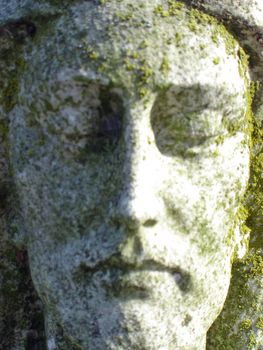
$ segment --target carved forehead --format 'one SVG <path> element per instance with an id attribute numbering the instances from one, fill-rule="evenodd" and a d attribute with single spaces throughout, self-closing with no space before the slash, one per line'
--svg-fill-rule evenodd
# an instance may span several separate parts
<path id="1" fill-rule="evenodd" d="M 66 69 L 73 69 L 84 72 L 90 77 L 96 75 L 105 77 L 112 82 L 125 83 L 127 88 L 136 81 L 142 88 L 152 84 L 159 85 L 177 82 L 178 85 L 191 85 L 201 83 L 209 85 L 215 84 L 222 85 L 229 81 L 229 72 L 233 73 L 232 85 L 240 86 L 240 78 L 238 72 L 237 55 L 239 47 L 237 43 L 224 27 L 211 17 L 205 15 L 197 10 L 189 9 L 181 3 L 175 1 L 173 7 L 169 6 L 166 1 L 159 1 L 146 4 L 142 1 L 137 1 L 135 5 L 132 1 L 120 1 L 115 0 L 104 6 L 99 6 L 91 2 L 72 5 L 68 14 L 59 18 L 38 45 L 34 45 L 31 55 L 34 59 L 29 67 L 29 84 L 33 81 L 40 81 L 53 79 Z"/>
<path id="2" fill-rule="evenodd" d="M 253 66 L 258 65 L 262 66 L 262 57 L 263 17 L 263 4 L 262 0 L 244 0 L 240 1 L 226 0 L 181 0 L 181 2 L 187 4 L 187 6 L 200 9 L 205 13 L 207 13 L 217 18 L 225 24 L 238 38 L 242 45 L 246 47 L 250 54 L 252 54 Z M 38 16 L 49 16 L 53 14 L 61 15 L 69 7 L 76 2 L 78 7 L 82 3 L 78 1 L 60 0 L 46 0 L 41 2 L 32 0 L 1 0 L 1 11 L 0 26 L 4 25 L 9 22 L 18 20 L 22 18 L 32 18 Z M 103 5 L 120 7 L 120 3 L 126 4 L 126 1 L 104 0 L 90 0 L 85 2 L 93 6 Z M 151 7 L 160 4 L 168 4 L 173 6 L 177 1 L 173 0 L 151 0 L 144 4 L 144 6 Z M 142 1 L 136 1 L 135 4 L 140 4 Z M 257 68 L 256 73 L 260 74 L 259 70 Z"/>

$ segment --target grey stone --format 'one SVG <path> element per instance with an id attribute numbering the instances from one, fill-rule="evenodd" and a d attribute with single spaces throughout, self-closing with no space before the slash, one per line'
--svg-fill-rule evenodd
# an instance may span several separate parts
<path id="1" fill-rule="evenodd" d="M 3 176 L 12 179 L 16 190 L 8 205 L 15 208 L 13 215 L 7 217 L 10 239 L 27 249 L 33 283 L 45 307 L 45 324 L 48 349 L 83 350 L 127 349 L 162 350 L 205 350 L 208 330 L 221 311 L 228 292 L 233 259 L 245 259 L 235 265 L 233 280 L 248 285 L 255 298 L 247 299 L 246 309 L 241 311 L 233 306 L 234 294 L 230 288 L 229 298 L 221 317 L 211 330 L 208 345 L 213 349 L 230 349 L 222 322 L 227 325 L 229 340 L 242 335 L 242 344 L 256 350 L 262 341 L 262 331 L 258 328 L 261 310 L 254 314 L 252 304 L 261 305 L 262 273 L 253 274 L 255 256 L 260 263 L 261 247 L 253 248 L 245 257 L 250 231 L 243 226 L 246 219 L 243 206 L 261 198 L 257 191 L 253 198 L 253 179 L 249 181 L 249 158 L 258 163 L 261 151 L 258 141 L 250 147 L 251 119 L 250 81 L 261 78 L 260 37 L 250 39 L 262 32 L 261 3 L 254 2 L 247 12 L 247 2 L 240 3 L 211 1 L 191 1 L 192 9 L 176 1 L 88 1 L 59 5 L 54 1 L 49 3 L 31 2 L 3 2 L 3 61 L 9 63 L 6 82 L 11 75 L 17 87 L 13 96 L 8 95 L 9 81 L 2 91 L 2 119 L 10 124 L 6 143 L 10 167 Z M 21 35 L 14 23 L 25 23 L 20 48 L 19 64 L 12 64 L 17 58 L 6 57 L 6 52 L 13 52 Z M 255 64 L 249 70 L 241 45 L 247 45 Z M 253 329 L 253 342 L 247 341 L 252 335 L 237 324 L 245 325 L 249 317 Z M 261 118 L 261 92 L 259 88 L 255 109 L 259 122 Z M 244 30 L 236 41 L 230 32 L 236 24 Z M 257 241 L 261 232 L 252 226 L 252 243 Z M 37 30 L 33 36 L 25 27 L 32 22 Z M 228 316 L 229 308 L 235 315 L 236 324 L 231 328 L 232 318 Z M 214 18 L 204 14 L 200 9 L 224 21 L 226 28 Z M 250 216 L 261 206 L 259 202 L 251 211 Z M 260 175 L 257 167 L 251 173 Z M 248 39 L 244 39 L 244 33 L 249 33 Z"/>

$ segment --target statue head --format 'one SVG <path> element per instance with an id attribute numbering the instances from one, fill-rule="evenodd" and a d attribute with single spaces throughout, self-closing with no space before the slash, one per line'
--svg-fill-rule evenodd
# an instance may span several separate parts
<path id="1" fill-rule="evenodd" d="M 249 165 L 249 141 L 248 72 L 243 60 L 243 50 L 223 25 L 212 17 L 175 1 L 114 1 L 99 5 L 91 1 L 72 4 L 39 35 L 25 54 L 27 65 L 21 77 L 18 103 L 10 114 L 10 159 L 23 222 L 17 226 L 28 250 L 33 281 L 49 315 L 55 318 L 69 338 L 83 349 L 204 349 L 206 332 L 219 313 L 225 300 L 230 279 L 231 257 L 240 238 L 238 231 L 238 210 L 248 181 Z"/>

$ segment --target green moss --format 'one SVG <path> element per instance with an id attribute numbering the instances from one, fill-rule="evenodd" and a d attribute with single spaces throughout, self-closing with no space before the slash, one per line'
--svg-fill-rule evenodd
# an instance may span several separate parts
<path id="1" fill-rule="evenodd" d="M 167 56 L 166 55 L 163 59 L 162 63 L 160 68 L 162 73 L 165 75 L 167 75 L 169 73 L 170 67 L 169 60 Z"/>
<path id="2" fill-rule="evenodd" d="M 185 5 L 182 3 L 177 1 L 171 0 L 168 1 L 169 7 L 169 13 L 171 16 L 175 16 L 180 15 L 182 9 Z"/>
<path id="3" fill-rule="evenodd" d="M 154 10 L 154 13 L 162 17 L 175 16 L 177 16 L 181 14 L 181 11 L 185 6 L 186 5 L 181 2 L 173 0 L 168 0 L 168 8 L 166 9 L 161 5 L 156 6 Z"/>
<path id="4" fill-rule="evenodd" d="M 176 44 L 179 45 L 180 45 L 180 44 L 182 40 L 182 34 L 178 32 L 175 34 L 175 36 Z"/>
<path id="5" fill-rule="evenodd" d="M 215 57 L 213 60 L 213 62 L 216 66 L 217 65 L 220 63 L 220 58 L 219 57 Z"/>
<path id="6" fill-rule="evenodd" d="M 116 17 L 120 20 L 124 22 L 131 20 L 133 17 L 133 13 L 131 12 L 125 12 L 127 13 L 120 12 L 116 12 Z"/>
<path id="7" fill-rule="evenodd" d="M 260 85 L 256 82 L 250 83 L 248 75 L 249 60 L 247 55 L 243 49 L 237 50 L 238 46 L 234 38 L 228 35 L 226 49 L 229 54 L 238 53 L 239 63 L 239 72 L 241 77 L 245 80 L 246 86 L 246 100 L 247 104 L 246 113 L 246 120 L 244 126 L 236 124 L 227 126 L 230 133 L 235 134 L 237 130 L 244 130 L 249 140 L 251 152 L 250 165 L 250 177 L 248 187 L 242 205 L 237 214 L 235 221 L 241 227 L 241 231 L 246 235 L 251 232 L 250 248 L 246 257 L 240 261 L 234 261 L 231 284 L 228 296 L 223 311 L 213 326 L 208 334 L 207 350 L 234 350 L 243 348 L 250 349 L 255 349 L 259 345 L 253 330 L 253 320 L 257 318 L 256 327 L 260 329 L 263 325 L 262 318 L 257 316 L 263 313 L 260 293 L 255 292 L 256 288 L 261 288 L 263 272 L 262 241 L 263 213 L 263 182 L 262 178 L 263 168 L 263 132 L 260 123 L 253 117 L 253 102 L 254 96 Z M 234 233 L 234 229 L 233 227 L 228 238 L 230 244 Z M 251 281 L 253 281 L 253 289 L 251 286 Z M 243 321 L 241 316 L 246 317 Z"/>
<path id="8" fill-rule="evenodd" d="M 136 69 L 136 67 L 133 63 L 129 62 L 127 62 L 126 65 L 126 67 L 128 71 L 132 71 Z"/>
<path id="9" fill-rule="evenodd" d="M 252 325 L 252 321 L 250 319 L 247 319 L 243 320 L 240 326 L 241 331 L 242 330 L 246 330 L 251 329 Z"/>
<path id="10" fill-rule="evenodd" d="M 193 8 L 191 8 L 190 13 L 190 17 L 191 17 L 196 20 L 197 23 L 206 24 L 219 24 L 219 22 L 217 20 L 210 16 L 206 14 L 205 13 Z"/>
<path id="11" fill-rule="evenodd" d="M 223 25 L 216 19 L 196 9 L 192 8 L 189 12 L 189 17 L 188 26 L 191 31 L 195 33 L 198 33 L 208 27 L 212 25 L 213 31 L 211 37 L 212 41 L 217 45 L 219 44 L 219 38 L 223 38 L 226 47 L 226 51 L 229 55 L 236 54 L 236 50 L 238 46 L 237 42 L 233 36 L 228 32 L 224 25 Z M 166 10 L 160 5 L 155 8 L 155 13 L 164 17 L 178 15 L 182 13 L 182 9 L 186 8 L 185 4 L 174 0 L 170 0 L 168 3 L 168 10 Z"/>
<path id="12" fill-rule="evenodd" d="M 259 251 L 258 253 L 256 253 L 251 256 L 246 257 L 246 258 L 244 261 L 244 262 L 248 267 L 248 273 L 247 277 L 251 277 L 251 278 L 259 276 L 263 276 L 263 259 Z"/>
<path id="13" fill-rule="evenodd" d="M 217 32 L 213 32 L 211 36 L 211 38 L 214 44 L 215 43 L 217 46 L 219 44 L 218 35 L 218 33 Z"/>
<path id="14" fill-rule="evenodd" d="M 168 0 L 169 10 L 171 14 L 174 10 L 181 10 L 184 6 L 185 8 L 185 4 L 181 2 L 174 0 Z"/>
<path id="15" fill-rule="evenodd" d="M 163 17 L 168 17 L 169 15 L 169 13 L 166 9 L 165 11 L 162 5 L 159 5 L 155 7 L 154 12 L 155 14 L 160 16 Z"/>
<path id="16" fill-rule="evenodd" d="M 188 26 L 193 32 L 197 32 L 201 30 L 200 24 L 203 25 L 203 28 L 208 28 L 212 26 L 212 33 L 211 38 L 213 42 L 217 45 L 219 44 L 219 38 L 223 38 L 226 49 L 227 54 L 231 55 L 236 53 L 236 51 L 238 44 L 236 40 L 227 30 L 224 25 L 223 25 L 216 19 L 196 9 L 190 9 L 190 18 Z"/>
<path id="17" fill-rule="evenodd" d="M 248 191 L 247 198 L 247 207 L 249 208 L 249 212 L 248 225 L 250 226 L 253 233 L 253 239 L 251 242 L 251 247 L 258 248 L 263 246 L 263 237 L 262 233 L 263 221 L 263 180 L 262 176 L 263 172 L 263 145 L 262 141 L 263 137 L 263 131 L 260 122 L 254 118 L 251 123 L 252 135 L 252 139 L 251 143 L 253 152 L 251 152 L 251 159 L 250 178 Z M 258 83 L 253 83 L 255 84 L 251 84 L 248 99 L 252 99 L 258 87 Z M 252 110 L 248 111 L 253 117 Z"/>
<path id="18" fill-rule="evenodd" d="M 140 66 L 138 71 L 139 73 L 139 80 L 144 83 L 148 83 L 149 81 L 149 80 L 153 74 L 153 70 L 145 63 L 144 64 Z"/>
<path id="19" fill-rule="evenodd" d="M 88 54 L 90 55 L 88 55 L 90 59 L 97 60 L 99 57 L 99 53 L 94 51 L 93 51 Z"/>
<path id="20" fill-rule="evenodd" d="M 251 345 L 255 346 L 257 342 L 254 333 L 252 332 L 253 326 L 253 321 L 258 313 L 262 313 L 261 305 L 262 301 L 258 295 L 254 293 L 253 289 L 250 285 L 249 280 L 251 278 L 250 271 L 251 266 L 248 266 L 245 260 L 234 263 L 231 284 L 226 302 L 225 303 L 223 311 L 220 316 L 216 321 L 208 334 L 208 341 L 207 350 L 238 349 L 254 349 Z M 251 252 L 250 256 L 253 256 L 253 252 Z M 242 316 L 247 318 L 242 320 Z"/>
<path id="21" fill-rule="evenodd" d="M 247 136 L 247 140 L 250 146 L 251 152 L 253 154 L 252 150 L 254 146 L 253 141 L 254 126 L 255 120 L 252 109 L 252 104 L 255 92 L 258 85 L 249 81 L 247 73 L 248 71 L 248 62 L 247 55 L 243 54 L 240 60 L 240 66 L 242 66 L 243 73 L 245 81 L 247 86 L 246 91 L 246 100 L 247 104 L 245 121 L 243 124 L 243 121 L 226 125 L 229 135 L 235 135 L 237 131 L 243 130 Z M 227 239 L 227 244 L 233 244 L 234 234 L 235 227 L 238 226 L 243 237 L 243 243 L 248 248 L 250 232 L 254 231 L 248 221 L 251 214 L 251 206 L 247 199 L 251 197 L 251 184 L 249 184 L 244 197 L 233 221 L 234 223 L 233 228 L 230 229 Z M 237 258 L 237 252 L 233 251 L 232 262 Z M 251 160 L 251 167 L 254 167 L 254 161 Z"/>
<path id="22" fill-rule="evenodd" d="M 142 49 L 146 49 L 144 48 L 148 47 L 149 44 L 147 40 L 143 40 L 140 45 L 139 48 Z"/>
<path id="23" fill-rule="evenodd" d="M 134 59 L 139 59 L 140 56 L 138 52 L 133 52 L 129 55 Z"/>
<path id="24" fill-rule="evenodd" d="M 239 62 L 239 73 L 242 78 L 246 78 L 246 74 L 248 65 L 249 65 L 249 61 L 248 56 L 242 48 L 239 48 L 238 52 Z"/>
<path id="25" fill-rule="evenodd" d="M 227 245 L 231 247 L 235 246 L 236 242 L 235 241 L 236 237 L 235 236 L 235 231 L 236 227 L 239 227 L 240 233 L 243 237 L 242 244 L 248 247 L 248 243 L 250 231 L 250 229 L 246 224 L 246 223 L 249 213 L 247 209 L 244 205 L 244 199 L 243 199 L 235 215 L 232 220 L 233 220 L 233 225 L 229 230 L 226 240 Z M 238 256 L 237 251 L 236 252 L 237 246 L 235 250 L 234 248 L 233 254 L 231 258 L 232 262 L 234 262 Z"/>
<path id="26" fill-rule="evenodd" d="M 218 135 L 215 140 L 216 145 L 218 146 L 222 144 L 223 144 L 223 143 L 225 140 L 225 136 L 223 135 Z"/>
<path id="27" fill-rule="evenodd" d="M 106 67 L 105 63 L 103 63 L 99 65 L 98 69 L 98 73 L 102 73 L 105 72 L 106 68 Z"/>
<path id="28" fill-rule="evenodd" d="M 263 330 L 263 316 L 261 317 L 260 317 L 257 319 L 256 326 L 258 329 Z"/>
<path id="29" fill-rule="evenodd" d="M 197 33 L 198 31 L 198 29 L 196 21 L 194 18 L 190 18 L 188 22 L 188 27 L 192 32 Z"/>
<path id="30" fill-rule="evenodd" d="M 256 338 L 253 332 L 251 332 L 250 336 L 249 334 L 249 339 L 248 350 L 250 350 L 254 349 L 254 348 L 257 344 Z"/>

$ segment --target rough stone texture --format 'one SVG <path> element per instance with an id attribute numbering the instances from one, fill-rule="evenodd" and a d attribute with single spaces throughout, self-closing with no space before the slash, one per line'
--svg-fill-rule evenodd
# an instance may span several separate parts
<path id="1" fill-rule="evenodd" d="M 245 48 L 248 49 L 252 57 L 252 60 L 256 60 L 262 66 L 262 58 L 263 44 L 262 40 L 263 32 L 263 4 L 261 0 L 243 0 L 239 1 L 227 0 L 222 1 L 218 0 L 185 0 L 190 4 L 207 12 L 223 21 L 227 27 L 231 29 Z M 259 67 L 255 67 L 258 73 L 262 75 L 262 69 Z"/>
<path id="2" fill-rule="evenodd" d="M 16 249 L 13 245 L 5 241 L 1 234 L 0 240 L 1 244 L 0 257 L 0 311 L 0 348 L 14 350 L 46 350 L 46 345 L 44 329 L 43 309 L 40 301 L 36 294 L 31 280 L 25 251 Z"/>
<path id="3" fill-rule="evenodd" d="M 247 349 L 258 350 L 263 348 L 263 326 L 262 322 L 263 308 L 263 298 L 262 294 L 263 278 L 263 237 L 262 233 L 263 225 L 263 183 L 262 179 L 263 169 L 263 148 L 262 141 L 263 137 L 262 128 L 262 117 L 259 106 L 258 101 L 255 101 L 255 122 L 253 136 L 253 143 L 251 159 L 250 179 L 246 197 L 246 205 L 249 211 L 247 220 L 247 224 L 251 231 L 251 236 L 248 254 L 240 261 L 235 262 L 232 271 L 232 276 L 230 289 L 223 310 L 208 334 L 208 344 L 207 348 L 212 350 L 231 349 Z"/>
<path id="4" fill-rule="evenodd" d="M 0 350 L 46 350 L 46 345 L 44 330 L 44 323 L 42 303 L 37 296 L 30 275 L 26 250 L 22 247 L 16 247 L 9 240 L 7 219 L 12 217 L 17 203 L 14 193 L 13 183 L 10 176 L 11 170 L 7 161 L 9 148 L 8 141 L 8 123 L 6 119 L 6 112 L 13 108 L 15 102 L 16 84 L 21 66 L 19 59 L 19 44 L 26 35 L 22 26 L 6 26 L 0 29 L 1 34 L 0 37 L 0 74 L 1 78 L 0 91 L 1 108 L 0 111 L 0 225 Z M 14 47 L 17 47 L 14 53 Z"/>
<path id="5" fill-rule="evenodd" d="M 5 53 L 21 41 L 25 49 L 21 54 L 22 60 L 12 59 L 14 75 L 2 89 L 2 115 L 10 114 L 10 150 L 12 173 L 18 195 L 15 213 L 8 217 L 10 236 L 19 244 L 27 247 L 34 284 L 45 306 L 48 349 L 87 349 L 204 350 L 207 330 L 221 310 L 227 292 L 233 254 L 242 256 L 248 231 L 237 229 L 246 220 L 239 206 L 248 178 L 248 149 L 251 118 L 250 108 L 249 77 L 243 53 L 238 44 L 218 22 L 194 10 L 189 10 L 175 2 L 157 1 L 150 2 L 108 1 L 101 5 L 94 1 L 58 6 L 55 1 L 49 3 L 4 1 L 2 8 L 9 23 L 2 28 L 2 46 Z M 208 349 L 234 349 L 238 339 L 239 349 L 261 349 L 262 279 L 261 241 L 262 223 L 260 213 L 261 193 L 252 186 L 260 185 L 261 163 L 259 141 L 254 141 L 252 152 L 252 171 L 246 203 L 250 210 L 248 224 L 252 230 L 251 250 L 242 262 L 235 263 L 231 287 L 223 313 L 209 333 Z M 230 2 L 192 1 L 192 5 L 202 8 L 215 16 L 223 18 L 228 28 L 241 27 L 250 33 L 261 26 L 257 14 L 260 4 L 255 2 L 246 10 L 247 3 L 234 4 Z M 246 47 L 252 55 L 250 77 L 260 79 L 258 40 L 249 40 Z M 255 110 L 260 121 L 261 94 L 259 89 Z M 230 23 L 229 11 L 234 16 Z M 24 21 L 12 22 L 22 17 Z M 238 39 L 243 45 L 242 34 Z"/>

